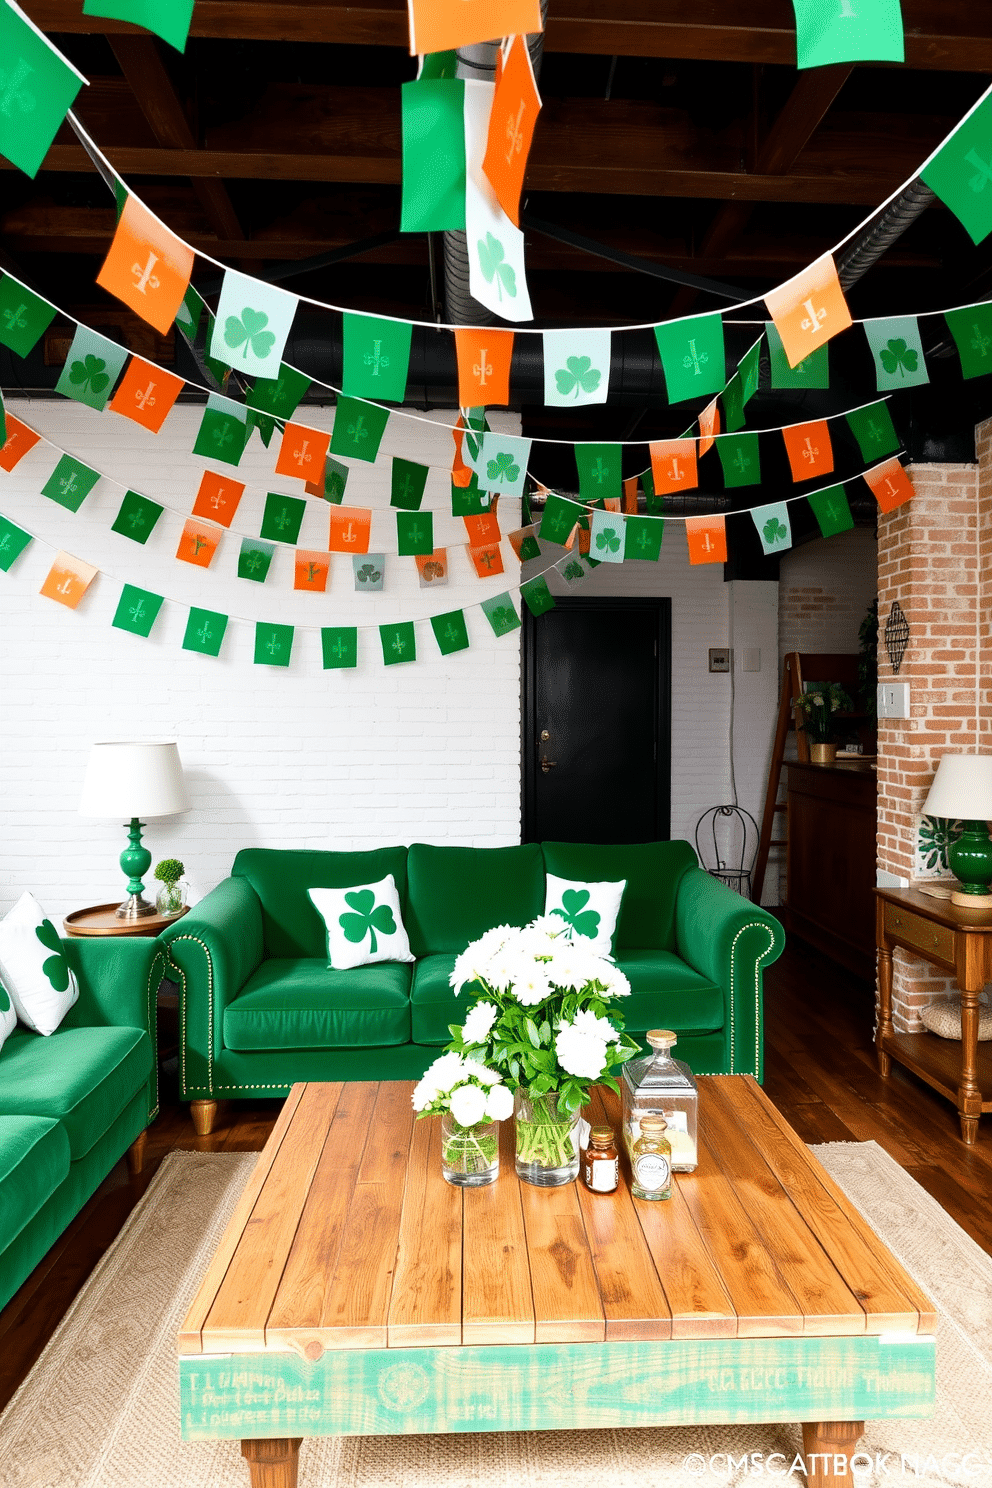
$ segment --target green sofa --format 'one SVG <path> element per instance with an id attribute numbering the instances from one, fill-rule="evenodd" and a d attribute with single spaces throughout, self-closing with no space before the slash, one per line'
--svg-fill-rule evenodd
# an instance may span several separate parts
<path id="1" fill-rule="evenodd" d="M 134 1167 L 140 1167 L 141 1135 L 157 1113 L 156 998 L 166 960 L 157 940 L 125 937 L 109 939 L 66 938 L 61 944 L 79 985 L 79 998 L 56 1031 L 47 1038 L 18 1025 L 0 1048 L 0 1307 L 5 1305 L 125 1152 L 135 1144 Z"/>
<path id="2" fill-rule="evenodd" d="M 544 911 L 546 871 L 571 880 L 628 880 L 615 941 L 615 960 L 631 981 L 632 995 L 621 1006 L 628 1031 L 637 1037 L 659 1025 L 679 1032 L 678 1054 L 700 1073 L 746 1072 L 762 1079 L 762 973 L 784 948 L 784 934 L 777 920 L 701 870 L 687 841 L 617 846 L 547 843 L 493 849 L 415 845 L 356 852 L 245 849 L 237 855 L 230 875 L 162 936 L 180 989 L 180 1095 L 192 1102 L 192 1117 L 201 1135 L 211 1131 L 219 1099 L 285 1095 L 296 1080 L 417 1079 L 450 1039 L 449 1024 L 462 1022 L 467 1003 L 448 986 L 455 955 L 484 931 L 500 923 L 523 925 Z M 324 924 L 308 897 L 308 887 L 341 888 L 378 881 L 389 873 L 395 877 L 415 964 L 388 963 L 335 972 L 327 967 Z"/>

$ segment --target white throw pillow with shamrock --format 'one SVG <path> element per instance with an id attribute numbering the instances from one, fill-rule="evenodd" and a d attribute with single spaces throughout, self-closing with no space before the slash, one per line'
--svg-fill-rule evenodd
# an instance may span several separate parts
<path id="1" fill-rule="evenodd" d="M 0 923 L 0 980 L 10 997 L 17 1017 L 26 1027 L 46 1036 L 54 1032 L 78 998 L 78 985 L 64 955 L 58 933 L 33 895 L 26 891 Z"/>
<path id="2" fill-rule="evenodd" d="M 548 873 L 546 880 L 545 914 L 562 920 L 567 938 L 585 945 L 597 955 L 611 956 L 626 880 L 590 882 L 567 880 Z"/>
<path id="3" fill-rule="evenodd" d="M 398 893 L 393 875 L 389 874 L 379 882 L 341 889 L 313 888 L 308 890 L 309 897 L 323 919 L 327 930 L 327 953 L 331 969 L 342 970 L 380 962 L 413 962 L 408 936 L 403 924 Z"/>
<path id="4" fill-rule="evenodd" d="M 0 981 L 0 1049 L 2 1049 L 4 1042 L 16 1025 L 17 1017 L 13 1007 L 12 1000 Z"/>

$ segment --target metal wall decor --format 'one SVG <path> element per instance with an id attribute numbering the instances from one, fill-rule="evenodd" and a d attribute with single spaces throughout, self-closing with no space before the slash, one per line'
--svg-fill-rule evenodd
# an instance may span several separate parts
<path id="1" fill-rule="evenodd" d="M 885 625 L 884 636 L 886 649 L 890 664 L 894 673 L 898 673 L 905 653 L 910 635 L 910 627 L 898 600 L 892 606 Z"/>

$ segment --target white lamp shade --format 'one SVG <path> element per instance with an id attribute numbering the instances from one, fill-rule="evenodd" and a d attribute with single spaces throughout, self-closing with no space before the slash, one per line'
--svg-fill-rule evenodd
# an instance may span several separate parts
<path id="1" fill-rule="evenodd" d="M 167 816 L 190 810 L 190 804 L 177 745 L 173 742 L 124 741 L 95 743 L 92 747 L 87 766 L 79 809 L 80 815 L 121 820 Z"/>
<path id="2" fill-rule="evenodd" d="M 992 820 L 992 755 L 944 755 L 940 761 L 923 810 L 924 815 L 955 820 Z"/>

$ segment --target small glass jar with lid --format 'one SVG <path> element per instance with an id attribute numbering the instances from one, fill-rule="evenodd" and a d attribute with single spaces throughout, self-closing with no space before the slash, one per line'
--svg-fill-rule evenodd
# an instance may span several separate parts
<path id="1" fill-rule="evenodd" d="M 673 1171 L 694 1172 L 697 1166 L 697 1138 L 698 1092 L 694 1077 L 685 1063 L 672 1057 L 671 1050 L 677 1041 L 677 1035 L 669 1030 L 651 1030 L 645 1035 L 652 1053 L 623 1066 L 623 1127 L 625 1143 L 630 1156 L 641 1133 L 641 1118 L 647 1114 L 664 1116 L 667 1126 L 666 1134 L 671 1146 Z"/>

